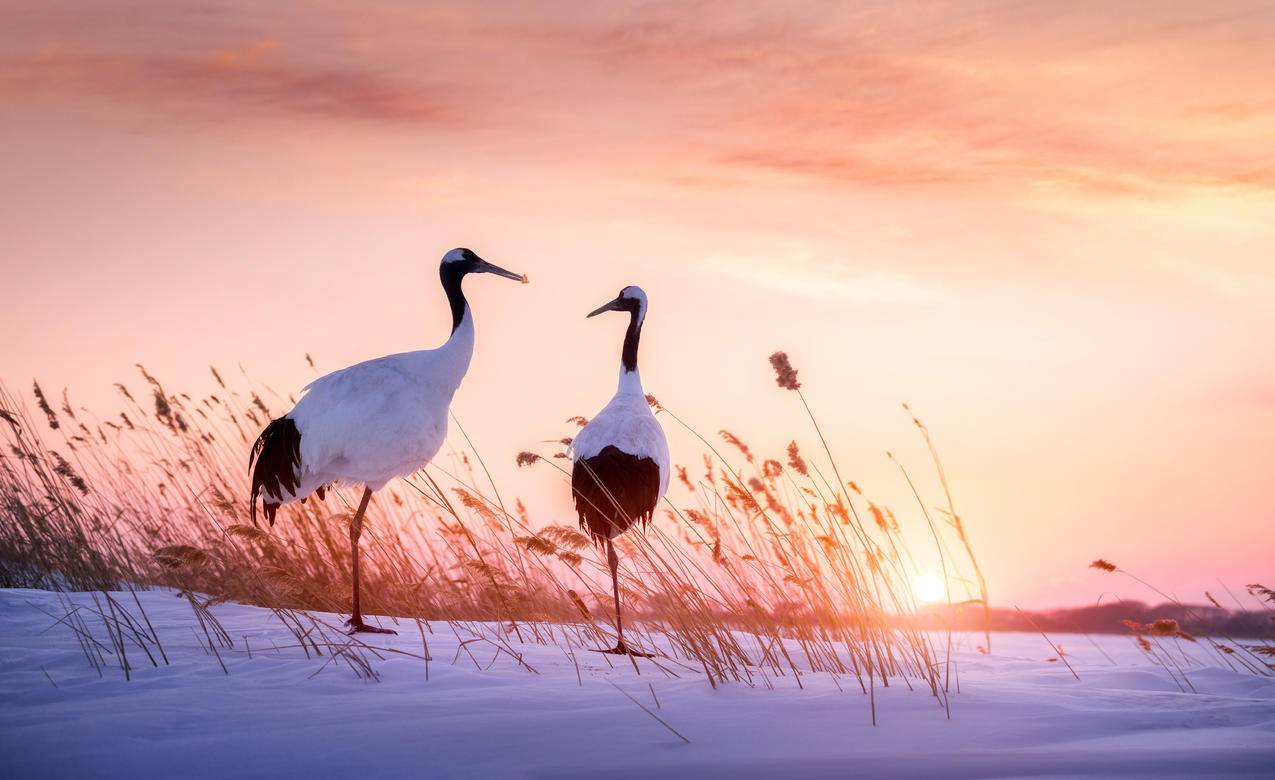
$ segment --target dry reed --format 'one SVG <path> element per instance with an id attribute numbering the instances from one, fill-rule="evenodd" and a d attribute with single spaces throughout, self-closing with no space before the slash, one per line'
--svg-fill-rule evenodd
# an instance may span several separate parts
<path id="1" fill-rule="evenodd" d="M 59 413 L 36 384 L 34 402 L 44 418 L 41 431 L 21 400 L 0 384 L 0 409 L 6 448 L 0 460 L 0 586 L 109 591 L 128 586 L 168 586 L 187 594 L 210 655 L 234 645 L 207 608 L 226 599 L 269 607 L 297 635 L 297 645 L 374 680 L 366 648 L 315 622 L 306 610 L 341 612 L 348 606 L 350 494 L 343 490 L 291 507 L 282 522 L 267 531 L 249 523 L 244 460 L 253 436 L 291 401 L 246 379 L 239 388 L 213 368 L 217 391 L 200 397 L 171 392 L 139 365 L 148 393 L 138 395 L 120 383 L 121 412 L 105 419 L 65 403 Z M 771 356 L 780 387 L 798 393 L 825 457 L 810 459 L 793 440 L 782 459 L 760 458 L 740 438 L 721 432 L 745 462 L 738 466 L 670 410 L 649 398 L 656 413 L 691 432 L 705 447 L 702 473 L 678 465 L 679 490 L 646 532 L 623 537 L 622 594 L 635 620 L 633 643 L 657 651 L 653 664 L 670 676 L 699 671 L 707 681 L 764 685 L 814 672 L 853 679 L 869 700 L 874 722 L 876 686 L 920 686 L 947 708 L 951 643 L 941 654 L 918 622 L 910 581 L 918 572 L 894 512 L 868 501 L 853 482 L 844 479 L 785 354 Z M 372 506 L 364 543 L 366 613 L 447 622 L 476 668 L 484 668 L 473 651 L 479 644 L 533 672 L 514 642 L 557 644 L 574 660 L 575 649 L 606 643 L 609 592 L 605 562 L 587 538 L 571 526 L 533 524 L 519 501 L 509 512 L 484 462 L 466 438 L 466 448 L 449 450 L 426 469 L 383 490 Z M 145 617 L 128 612 L 108 596 L 101 608 L 116 615 L 108 647 L 79 635 L 86 654 L 100 671 L 110 652 L 127 673 L 126 649 L 157 650 L 144 628 Z M 946 495 L 946 524 L 977 574 L 978 593 L 966 603 L 986 605 L 986 589 L 927 429 L 915 417 Z M 518 467 L 553 469 L 565 483 L 570 475 L 551 457 L 528 451 L 515 456 Z M 955 564 L 918 491 L 918 504 L 946 567 Z M 61 619 L 74 628 L 84 620 L 78 611 Z M 948 586 L 963 579 L 950 570 Z"/>

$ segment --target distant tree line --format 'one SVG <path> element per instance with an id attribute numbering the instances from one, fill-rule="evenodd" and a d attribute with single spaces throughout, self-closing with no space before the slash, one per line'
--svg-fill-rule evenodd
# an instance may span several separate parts
<path id="1" fill-rule="evenodd" d="M 1181 605 L 1170 602 L 1152 606 L 1138 601 L 1121 600 L 1090 606 L 1021 612 L 1014 609 L 992 608 L 990 612 L 991 629 L 995 631 L 1042 631 L 1062 633 L 1129 634 L 1125 620 L 1146 624 L 1162 618 L 1169 618 L 1177 621 L 1185 631 L 1202 636 L 1227 636 L 1249 638 L 1275 638 L 1275 611 L 1228 610 L 1210 605 Z M 922 610 L 918 618 L 925 627 L 978 631 L 983 629 L 984 613 L 980 607 L 969 605 L 956 606 L 938 605 Z"/>

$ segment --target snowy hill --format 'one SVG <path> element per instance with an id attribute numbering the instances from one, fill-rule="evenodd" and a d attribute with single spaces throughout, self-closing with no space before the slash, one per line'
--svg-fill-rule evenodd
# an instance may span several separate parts
<path id="1" fill-rule="evenodd" d="M 231 604 L 210 607 L 229 640 L 219 642 L 216 622 L 199 620 L 189 601 L 161 591 L 113 596 L 135 625 L 114 631 L 105 596 L 8 589 L 0 593 L 0 771 L 2 777 L 319 777 L 357 773 L 378 777 L 701 778 L 714 773 L 737 778 L 1122 776 L 1270 777 L 1275 765 L 1275 680 L 1215 667 L 1198 648 L 1184 647 L 1183 668 L 1196 693 L 1183 693 L 1164 670 L 1148 661 L 1126 637 L 1103 637 L 1055 636 L 1081 680 L 1077 681 L 1039 634 L 995 634 L 992 656 L 977 654 L 967 640 L 956 656 L 950 719 L 927 690 L 910 691 L 898 681 L 877 693 L 878 726 L 871 726 L 868 702 L 855 681 L 821 674 L 772 678 L 755 686 L 709 685 L 701 671 L 676 662 L 635 662 L 553 644 L 518 643 L 494 626 L 433 624 L 424 642 L 414 622 L 399 623 L 399 636 L 366 638 L 368 647 L 347 646 L 336 615 L 291 628 L 272 610 Z M 119 656 L 120 641 L 130 670 L 126 680 Z"/>

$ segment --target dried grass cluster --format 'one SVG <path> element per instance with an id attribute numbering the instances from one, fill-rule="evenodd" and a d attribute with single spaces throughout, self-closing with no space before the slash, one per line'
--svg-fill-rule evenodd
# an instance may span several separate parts
<path id="1" fill-rule="evenodd" d="M 101 420 L 65 401 L 60 413 L 37 385 L 32 395 L 47 424 L 39 432 L 24 403 L 0 384 L 0 407 L 8 450 L 0 461 L 0 585 L 111 590 L 124 584 L 163 585 L 282 610 L 345 611 L 349 592 L 349 490 L 287 509 L 287 519 L 268 531 L 250 524 L 244 456 L 262 425 L 293 401 L 266 390 L 237 388 L 214 369 L 217 392 L 199 398 L 172 392 L 141 368 L 149 393 L 136 395 L 121 383 L 122 412 Z M 918 571 L 894 513 L 867 500 L 841 473 L 811 414 L 825 457 L 811 460 L 793 440 L 782 459 L 758 457 L 740 437 L 720 432 L 739 457 L 728 457 L 688 426 L 707 448 L 701 467 L 676 466 L 681 490 L 644 535 L 623 537 L 622 592 L 636 618 L 635 643 L 660 650 L 667 662 L 703 672 L 710 683 L 729 680 L 769 686 L 775 677 L 819 671 L 850 679 L 874 702 L 878 685 L 918 684 L 946 705 L 951 651 L 918 627 L 910 583 Z M 495 623 L 520 641 L 557 643 L 567 648 L 606 643 L 609 588 L 605 559 L 573 525 L 532 523 L 520 501 L 508 512 L 488 474 L 475 475 L 476 452 L 456 449 L 416 475 L 387 487 L 371 508 L 364 541 L 364 610 L 370 614 L 449 621 L 474 634 Z M 980 589 L 969 602 L 986 607 L 986 590 L 927 432 L 920 424 L 947 496 L 942 522 L 936 522 L 918 491 L 916 511 L 944 555 L 940 534 L 953 533 L 969 554 L 962 563 L 943 557 L 950 584 L 962 582 L 959 565 L 971 565 Z M 528 451 L 516 454 L 517 466 L 555 469 L 567 495 L 569 474 L 552 458 Z M 782 352 L 770 357 L 781 386 L 801 394 L 796 372 Z M 683 421 L 651 397 L 656 412 L 684 427 Z"/>

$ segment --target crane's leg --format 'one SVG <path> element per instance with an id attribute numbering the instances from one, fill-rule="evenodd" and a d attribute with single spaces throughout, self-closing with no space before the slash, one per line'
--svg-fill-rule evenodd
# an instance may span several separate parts
<path id="1" fill-rule="evenodd" d="M 623 637 L 623 632 L 620 599 L 618 585 L 618 558 L 612 539 L 608 538 L 606 542 L 608 564 L 613 582 L 613 591 L 616 613 L 616 625 L 618 637 L 616 647 L 611 651 L 621 655 L 627 652 Z"/>
<path id="2" fill-rule="evenodd" d="M 352 550 L 352 614 L 346 625 L 350 626 L 351 633 L 361 632 L 395 634 L 392 630 L 370 626 L 363 622 L 360 606 L 360 587 L 359 542 L 363 519 L 372 494 L 370 489 L 365 488 L 360 504 L 350 524 L 350 535 Z"/>
<path id="3" fill-rule="evenodd" d="M 616 611 L 617 645 L 613 648 L 602 652 L 610 654 L 629 655 L 644 657 L 653 657 L 649 654 L 634 651 L 628 648 L 623 638 L 623 633 L 619 590 L 618 585 L 618 559 L 612 539 L 608 538 L 606 542 L 608 563 L 613 581 L 613 589 Z"/>

